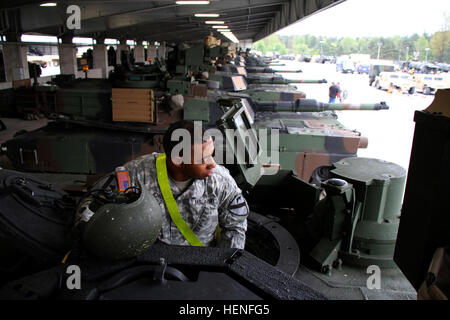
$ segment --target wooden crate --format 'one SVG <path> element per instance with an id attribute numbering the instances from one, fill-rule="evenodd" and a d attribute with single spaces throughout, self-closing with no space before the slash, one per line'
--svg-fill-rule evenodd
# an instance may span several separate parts
<path id="1" fill-rule="evenodd" d="M 16 80 L 11 83 L 13 83 L 13 87 L 14 89 L 22 87 L 31 87 L 31 79 L 24 79 L 22 80 Z"/>
<path id="2" fill-rule="evenodd" d="M 113 121 L 118 122 L 137 122 L 154 123 L 155 121 L 154 110 L 155 112 L 154 103 L 154 95 L 153 90 L 146 89 L 145 89 L 112 88 L 112 109 Z"/>

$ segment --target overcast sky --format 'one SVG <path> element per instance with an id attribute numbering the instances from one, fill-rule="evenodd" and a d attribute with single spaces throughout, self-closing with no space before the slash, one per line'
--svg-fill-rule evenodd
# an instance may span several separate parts
<path id="1" fill-rule="evenodd" d="M 421 35 L 425 32 L 430 34 L 441 30 L 444 24 L 444 11 L 450 16 L 450 0 L 348 0 L 331 8 L 318 13 L 277 32 L 277 34 L 284 35 L 301 35 L 308 34 L 317 36 L 338 37 L 367 37 L 376 36 L 389 37 L 395 35 L 405 36 L 417 33 Z"/>

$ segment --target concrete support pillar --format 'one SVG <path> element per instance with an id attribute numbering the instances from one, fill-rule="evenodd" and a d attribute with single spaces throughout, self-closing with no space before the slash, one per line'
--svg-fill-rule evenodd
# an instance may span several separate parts
<path id="1" fill-rule="evenodd" d="M 76 50 L 76 46 L 72 44 L 66 44 L 62 43 L 64 44 L 59 44 L 59 53 L 60 73 L 63 74 L 72 74 L 76 75 L 77 73 L 77 67 Z"/>
<path id="2" fill-rule="evenodd" d="M 116 54 L 116 62 L 117 64 L 121 64 L 121 52 L 124 51 L 129 51 L 128 48 L 127 43 L 126 45 L 126 40 L 122 41 L 121 42 L 121 43 L 117 45 Z"/>
<path id="3" fill-rule="evenodd" d="M 4 65 L 5 67 L 6 81 L 14 81 L 26 79 L 30 78 L 28 66 L 27 57 L 28 46 L 19 44 L 21 43 L 2 43 L 3 49 Z"/>
<path id="4" fill-rule="evenodd" d="M 107 46 L 104 44 L 95 44 L 93 50 L 93 60 L 94 68 L 97 69 L 101 69 L 101 78 L 107 78 L 108 76 L 108 61 Z"/>
<path id="5" fill-rule="evenodd" d="M 147 57 L 152 59 L 151 64 L 155 63 L 154 62 L 153 60 L 156 56 L 157 58 L 157 47 L 153 45 L 149 45 L 147 49 Z"/>
<path id="6" fill-rule="evenodd" d="M 158 47 L 157 52 L 157 56 L 163 59 L 166 59 L 166 48 L 165 43 L 163 43 Z"/>
<path id="7" fill-rule="evenodd" d="M 145 63 L 145 49 L 143 45 L 141 44 L 134 46 L 134 58 L 136 63 Z"/>

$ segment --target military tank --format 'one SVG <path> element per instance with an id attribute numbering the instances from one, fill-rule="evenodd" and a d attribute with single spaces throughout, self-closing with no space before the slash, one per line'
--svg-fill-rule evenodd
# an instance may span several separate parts
<path id="1" fill-rule="evenodd" d="M 263 148 L 260 136 L 254 135 L 252 121 L 245 104 L 236 103 L 228 108 L 216 125 L 224 133 L 228 129 L 237 130 L 237 139 L 242 139 L 243 149 L 234 149 L 234 163 L 228 165 L 239 186 L 244 190 L 252 210 L 249 220 L 248 242 L 245 251 L 214 248 L 193 248 L 167 247 L 154 244 L 134 258 L 117 261 L 100 260 L 87 256 L 80 260 L 76 254 L 45 270 L 9 282 L 0 289 L 0 296 L 15 299 L 57 297 L 61 299 L 114 299 L 125 297 L 140 299 L 158 296 L 167 299 L 183 299 L 200 292 L 206 287 L 205 277 L 217 283 L 223 278 L 224 284 L 216 287 L 227 288 L 235 282 L 222 275 L 227 267 L 233 269 L 231 277 L 244 285 L 230 291 L 243 299 L 298 299 L 355 298 L 363 292 L 366 297 L 378 297 L 370 292 L 370 287 L 364 292 L 362 282 L 367 280 L 366 268 L 376 265 L 383 269 L 384 278 L 389 276 L 398 225 L 398 218 L 406 175 L 405 170 L 397 165 L 379 159 L 349 158 L 342 159 L 329 167 L 330 176 L 318 186 L 301 180 L 292 172 L 264 187 L 265 194 L 252 190 L 258 187 L 258 182 L 275 163 L 267 162 L 268 158 L 260 157 Z M 81 291 L 73 291 L 55 281 L 69 265 L 78 265 L 89 272 L 84 278 Z M 145 279 L 145 274 L 153 275 L 152 291 L 138 289 L 140 279 Z M 351 275 L 353 285 L 347 285 L 346 293 L 336 289 L 348 282 L 343 275 Z M 180 290 L 164 291 L 164 284 L 180 288 Z M 405 294 L 387 289 L 387 293 L 390 297 Z M 131 295 L 124 287 L 134 288 L 135 295 Z M 234 144 L 235 140 L 231 140 L 224 134 L 227 143 Z M 288 107 L 299 109 L 300 103 Z M 208 278 L 207 270 L 215 272 Z M 262 110 L 267 110 L 267 104 L 262 104 Z M 246 159 L 245 154 L 250 155 L 251 163 Z M 303 253 L 301 265 L 299 252 Z M 245 136 L 253 137 L 245 142 Z M 211 288 L 208 293 L 215 297 Z M 261 150 L 253 155 L 252 150 Z M 325 105 L 315 104 L 321 109 Z M 62 283 L 67 283 L 68 275 Z M 104 274 L 105 266 L 109 271 Z M 321 198 L 323 191 L 327 195 Z"/>
<path id="2" fill-rule="evenodd" d="M 282 137 L 292 141 L 282 146 L 282 166 L 288 170 L 296 169 L 300 177 L 308 181 L 313 171 L 321 164 L 328 164 L 345 156 L 355 156 L 358 148 L 367 146 L 366 139 L 361 138 L 359 133 L 347 129 L 340 124 L 332 112 L 324 113 L 325 108 L 314 108 L 318 102 L 311 100 L 299 100 L 302 96 L 295 92 L 255 89 L 231 93 L 220 90 L 207 90 L 202 97 L 186 97 L 180 109 L 164 107 L 163 101 L 156 101 L 168 96 L 157 96 L 151 89 L 113 88 L 107 80 L 80 80 L 74 86 L 61 89 L 58 93 L 61 99 L 58 105 L 58 120 L 44 128 L 20 135 L 4 144 L 1 148 L 19 170 L 35 170 L 47 172 L 90 175 L 106 173 L 114 168 L 114 163 L 125 162 L 143 154 L 162 150 L 161 141 L 162 135 L 170 123 L 180 119 L 204 121 L 213 127 L 218 116 L 222 114 L 223 107 L 235 100 L 244 100 L 257 114 L 258 126 L 283 131 Z M 379 105 L 344 105 L 336 104 L 327 109 L 333 110 L 367 108 L 375 108 Z M 284 104 L 303 103 L 313 109 L 283 108 Z M 232 85 L 245 84 L 242 78 L 237 83 L 234 77 L 222 77 L 224 85 L 228 79 Z M 264 103 L 274 103 L 269 101 L 281 101 L 278 105 L 269 112 L 264 107 Z M 67 131 L 75 132 L 69 136 L 65 135 Z M 264 110 L 264 114 L 260 115 L 259 109 Z M 336 145 L 334 149 L 326 145 Z M 302 150 L 310 150 L 306 155 Z M 142 105 L 143 110 L 135 109 Z M 99 147 L 108 145 L 112 147 Z M 71 157 L 66 156 L 73 153 Z"/>
<path id="3" fill-rule="evenodd" d="M 267 67 L 252 67 L 248 66 L 242 67 L 230 64 L 228 64 L 226 65 L 217 66 L 217 70 L 219 71 L 232 73 L 237 74 L 242 74 L 242 72 L 249 73 L 272 73 L 270 74 L 277 73 L 300 73 L 303 71 L 299 69 L 297 70 L 289 70 L 275 69 Z M 242 69 L 243 67 L 245 70 L 244 72 Z"/>
<path id="4" fill-rule="evenodd" d="M 253 210 L 271 217 L 287 229 L 296 239 L 302 253 L 302 262 L 295 277 L 324 290 L 336 299 L 353 299 L 363 291 L 365 298 L 375 296 L 366 285 L 367 277 L 366 271 L 372 268 L 382 269 L 384 275 L 393 281 L 392 294 L 398 298 L 407 296 L 406 291 L 414 298 L 414 291 L 393 262 L 393 257 L 399 222 L 399 218 L 406 172 L 402 167 L 384 160 L 352 157 L 339 160 L 326 167 L 327 173 L 320 178 L 318 183 L 307 183 L 292 172 L 280 176 L 273 175 L 274 166 L 278 171 L 277 160 L 264 154 L 264 139 L 253 131 L 253 123 L 245 105 L 238 103 L 229 109 L 218 123 L 220 130 L 232 129 L 240 131 L 234 136 L 226 136 L 227 146 L 234 145 L 236 139 L 243 139 L 247 136 L 254 137 L 240 143 L 246 147 L 234 149 L 235 161 L 230 168 L 240 186 L 248 192 L 247 198 Z M 251 165 L 242 159 L 252 158 Z M 347 276 L 352 276 L 351 285 L 348 284 Z M 343 293 L 340 286 L 346 286 L 347 291 Z M 299 108 L 290 104 L 289 108 Z M 263 179 L 270 183 L 260 183 Z M 267 104 L 262 107 L 267 110 Z"/>
<path id="5" fill-rule="evenodd" d="M 217 94 L 213 96 L 212 92 L 209 98 L 188 98 L 184 105 L 184 120 L 202 121 L 208 127 L 215 127 L 216 122 L 224 111 L 235 105 L 240 105 L 244 107 L 254 128 L 258 130 L 265 129 L 265 134 L 269 136 L 277 132 L 278 145 L 267 146 L 268 150 L 263 149 L 268 155 L 270 150 L 275 150 L 279 153 L 280 177 L 288 171 L 294 171 L 297 176 L 305 181 L 317 178 L 319 167 L 329 165 L 343 158 L 356 156 L 358 149 L 367 147 L 368 139 L 355 130 L 350 130 L 337 121 L 334 110 L 384 110 L 389 108 L 384 102 L 372 104 L 343 104 L 337 103 L 331 104 L 319 102 L 313 99 L 298 99 L 294 101 L 265 101 L 254 100 L 252 96 L 241 93 Z M 262 178 L 260 182 L 270 184 L 276 177 L 275 175 L 266 181 Z"/>
<path id="6" fill-rule="evenodd" d="M 215 73 L 207 80 L 192 81 L 183 76 L 184 72 L 207 70 L 212 66 L 204 61 L 219 53 L 202 44 L 188 46 L 181 44 L 173 51 L 172 58 L 167 64 L 157 59 L 155 67 L 129 67 L 108 80 L 88 79 L 77 79 L 61 84 L 57 94 L 56 121 L 45 128 L 23 134 L 4 144 L 2 148 L 18 169 L 90 175 L 107 173 L 114 168 L 113 163 L 123 163 L 145 153 L 162 151 L 161 141 L 162 135 L 170 123 L 180 119 L 205 121 L 212 126 L 223 111 L 223 106 L 215 102 L 244 97 L 252 104 L 259 102 L 282 101 L 291 102 L 306 97 L 303 93 L 288 87 L 254 87 L 249 90 L 246 80 L 242 75 Z M 291 139 L 303 141 L 302 132 L 310 132 L 305 141 L 313 141 L 321 136 L 317 142 L 283 145 L 283 168 L 292 169 L 308 166 L 309 170 L 297 169 L 298 174 L 307 181 L 319 163 L 328 164 L 344 155 L 355 156 L 359 147 L 365 147 L 365 143 L 360 141 L 360 134 L 344 128 L 336 119 L 333 113 L 311 113 L 304 110 L 302 114 L 288 113 L 280 112 L 259 116 L 260 127 L 282 129 Z M 323 161 L 299 160 L 307 144 L 312 144 L 311 150 L 325 150 L 319 154 Z M 175 69 L 176 73 L 162 85 L 160 80 L 165 72 Z M 336 149 L 327 157 L 332 140 L 342 147 Z M 99 148 L 109 140 L 109 148 Z M 76 132 L 67 138 L 66 131 Z M 331 130 L 333 136 L 327 137 L 327 130 Z M 275 78 L 271 78 L 265 82 L 273 83 Z M 69 153 L 74 153 L 73 157 L 65 157 Z M 341 143 L 348 140 L 353 143 Z M 113 150 L 114 145 L 121 146 Z M 283 82 L 288 80 L 276 78 Z M 168 91 L 162 90 L 165 85 Z"/>
<path id="7" fill-rule="evenodd" d="M 246 82 L 250 85 L 259 85 L 257 86 L 266 85 L 276 85 L 282 87 L 279 85 L 302 84 L 316 84 L 327 83 L 327 79 L 286 79 L 282 76 L 271 74 L 252 74 L 250 75 L 245 75 Z M 220 77 L 228 75 L 233 75 L 225 72 L 216 72 L 210 76 L 210 80 L 220 79 Z M 239 74 L 234 75 L 238 76 Z"/>
<path id="8" fill-rule="evenodd" d="M 264 135 L 255 135 L 256 149 L 266 154 L 252 164 L 234 164 L 228 167 L 245 193 L 254 213 L 249 219 L 249 239 L 246 251 L 254 254 L 259 260 L 243 255 L 245 260 L 261 267 L 261 259 L 276 269 L 267 269 L 269 274 L 279 270 L 307 283 L 331 294 L 331 298 L 339 298 L 330 282 L 345 283 L 345 274 L 349 274 L 358 279 L 354 287 L 349 288 L 348 297 L 355 297 L 362 293 L 371 296 L 361 283 L 361 279 L 368 279 L 364 268 L 372 263 L 390 268 L 398 221 L 397 215 L 404 173 L 398 166 L 375 159 L 360 159 L 351 154 L 341 154 L 339 159 L 330 159 L 317 165 L 316 169 L 321 169 L 312 183 L 307 176 L 301 176 L 293 170 L 293 164 L 284 165 L 282 161 L 271 161 L 273 149 L 262 146 Z M 329 117 L 332 129 L 343 129 L 336 123 L 332 111 L 323 111 L 327 108 L 344 109 L 386 109 L 384 104 L 355 106 L 342 104 L 329 105 L 305 100 L 274 102 L 255 98 L 243 92 L 220 92 L 208 89 L 206 97 L 186 99 L 182 117 L 213 123 L 221 118 L 215 125 L 222 130 L 233 128 L 244 131 L 255 129 L 283 129 L 282 145 L 275 150 L 288 153 L 302 141 L 306 149 L 318 140 L 320 145 L 334 147 L 340 144 L 344 146 L 364 144 L 359 134 L 355 132 L 351 140 L 332 140 L 336 132 L 330 137 L 330 128 L 323 124 Z M 122 145 L 115 143 L 108 145 L 102 140 L 112 136 L 112 130 L 105 130 L 103 136 L 99 134 L 99 144 L 92 143 L 92 129 L 86 121 L 74 130 L 85 129 L 87 134 L 85 144 L 80 145 L 78 155 L 84 150 L 94 150 L 105 158 L 78 157 L 73 159 L 78 165 L 89 163 L 91 167 L 72 172 L 66 168 L 67 173 L 82 173 L 90 175 L 100 171 L 96 166 L 108 163 L 106 158 L 112 151 L 119 154 L 128 147 L 130 155 L 137 150 L 147 153 L 158 150 L 159 140 L 165 129 L 150 131 L 145 123 L 140 130 L 152 136 L 151 147 L 145 150 L 139 149 L 141 135 L 131 134 L 128 141 Z M 66 160 L 72 151 L 66 134 L 54 140 L 62 143 L 56 148 L 68 147 L 57 156 L 51 154 L 41 162 L 41 150 L 49 146 L 49 141 L 43 141 L 40 148 L 28 142 L 22 142 L 16 155 L 17 163 L 44 164 L 38 170 L 47 171 L 45 161 L 54 165 L 54 172 L 62 172 L 55 159 Z M 179 251 L 169 249 L 164 256 L 168 258 L 168 266 L 181 265 L 193 266 L 190 262 L 176 257 L 183 256 Z M 276 288 L 264 288 L 263 282 L 270 282 L 268 278 L 257 283 L 264 290 L 272 290 L 266 297 L 286 298 L 290 295 L 278 295 Z M 225 255 L 230 262 L 237 260 L 236 268 L 241 268 L 239 258 L 243 256 L 233 252 Z M 154 265 L 161 256 L 159 248 L 155 246 L 154 251 L 159 257 L 140 261 Z M 121 158 L 109 160 L 122 164 L 130 159 L 125 151 Z M 208 256 L 220 253 L 206 252 L 194 253 L 206 262 Z M 110 123 L 120 137 L 126 129 Z M 284 289 L 294 290 L 298 284 L 285 282 Z M 210 268 L 213 261 L 208 261 L 200 268 Z M 68 128 L 76 123 L 67 121 L 62 124 Z M 291 123 L 286 122 L 294 115 L 300 117 Z M 283 276 L 278 273 L 275 280 L 283 282 Z M 289 297 L 301 298 L 304 291 Z M 324 158 L 329 157 L 328 151 L 318 155 Z M 314 129 L 323 130 L 320 134 L 312 134 Z M 310 163 L 304 161 L 304 168 L 310 168 Z M 15 283 L 7 290 L 20 287 Z M 300 251 L 304 254 L 300 265 Z M 391 269 L 382 270 L 389 275 Z M 365 169 L 374 167 L 370 173 Z M 235 158 L 243 158 L 238 153 Z M 324 193 L 328 196 L 321 200 Z M 299 134 L 303 129 L 304 135 Z"/>
<path id="9" fill-rule="evenodd" d="M 266 67 L 281 66 L 285 66 L 285 64 L 284 63 L 274 62 L 266 63 L 257 57 L 247 54 L 240 53 L 242 54 L 238 56 L 237 56 L 234 62 L 238 65 L 242 65 L 242 63 L 246 63 L 244 64 L 251 67 Z"/>

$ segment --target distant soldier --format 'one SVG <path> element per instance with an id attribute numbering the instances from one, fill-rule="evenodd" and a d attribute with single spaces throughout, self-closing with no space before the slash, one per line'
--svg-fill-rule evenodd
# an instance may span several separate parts
<path id="1" fill-rule="evenodd" d="M 107 53 L 108 57 L 108 66 L 115 66 L 116 64 L 116 51 L 113 46 L 110 46 Z"/>
<path id="2" fill-rule="evenodd" d="M 337 95 L 338 95 L 339 91 L 339 88 L 333 81 L 332 84 L 329 88 L 329 102 L 327 103 L 335 103 Z"/>
<path id="3" fill-rule="evenodd" d="M 150 191 L 157 200 L 163 212 L 163 221 L 159 239 L 162 243 L 177 245 L 217 246 L 222 247 L 244 249 L 249 209 L 247 203 L 238 187 L 226 168 L 216 164 L 213 158 L 214 146 L 212 138 L 203 138 L 204 134 L 202 129 L 202 139 L 198 142 L 194 138 L 194 122 L 182 120 L 175 123 L 170 126 L 163 139 L 164 154 L 153 153 L 128 162 L 124 166 L 130 175 L 131 181 L 139 181 L 140 185 Z M 190 136 L 191 160 L 186 161 L 178 156 L 172 155 L 172 151 L 180 141 L 172 141 L 172 133 L 178 129 L 186 130 Z M 78 220 L 87 221 L 91 218 L 78 210 Z M 195 151 L 202 163 L 194 163 L 194 155 Z M 100 180 L 93 189 L 105 183 Z M 81 208 L 86 207 L 86 200 L 82 203 Z M 187 226 L 187 230 L 182 231 L 182 226 Z"/>

